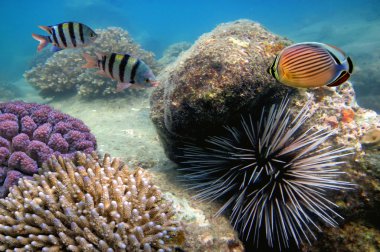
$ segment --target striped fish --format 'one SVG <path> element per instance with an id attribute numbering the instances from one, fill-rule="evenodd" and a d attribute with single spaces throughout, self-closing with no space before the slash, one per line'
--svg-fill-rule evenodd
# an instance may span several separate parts
<path id="1" fill-rule="evenodd" d="M 97 38 L 97 34 L 89 27 L 81 23 L 73 22 L 66 22 L 51 26 L 38 26 L 42 29 L 51 34 L 47 36 L 32 34 L 33 38 L 40 42 L 37 48 L 38 51 L 40 51 L 51 42 L 53 44 L 52 51 L 58 51 L 67 48 L 75 48 L 82 47 L 86 46 L 90 44 Z"/>
<path id="2" fill-rule="evenodd" d="M 269 75 L 270 74 L 280 82 L 286 85 L 293 87 L 309 88 L 325 86 L 326 85 L 331 87 L 340 85 L 347 81 L 353 72 L 353 64 L 350 58 L 346 56 L 344 52 L 335 46 L 314 42 L 307 42 L 303 43 L 300 43 L 284 48 L 276 57 L 272 65 L 268 70 Z"/>
<path id="3" fill-rule="evenodd" d="M 134 84 L 135 87 L 154 87 L 158 85 L 158 83 L 152 71 L 143 61 L 128 54 L 120 54 L 116 53 L 106 54 L 97 54 L 97 58 L 93 57 L 88 54 L 84 53 L 83 56 L 87 63 L 81 67 L 86 68 L 97 68 L 98 72 L 97 73 L 103 76 L 108 77 L 118 82 L 117 89 L 117 93 L 129 87 Z"/>

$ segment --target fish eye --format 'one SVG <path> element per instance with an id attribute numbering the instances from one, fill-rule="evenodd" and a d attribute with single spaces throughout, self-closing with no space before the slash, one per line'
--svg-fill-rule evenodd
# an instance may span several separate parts
<path id="1" fill-rule="evenodd" d="M 96 34 L 92 32 L 90 33 L 90 37 L 95 37 Z"/>
<path id="2" fill-rule="evenodd" d="M 146 83 L 150 82 L 149 78 L 145 78 L 145 82 L 148 82 Z"/>

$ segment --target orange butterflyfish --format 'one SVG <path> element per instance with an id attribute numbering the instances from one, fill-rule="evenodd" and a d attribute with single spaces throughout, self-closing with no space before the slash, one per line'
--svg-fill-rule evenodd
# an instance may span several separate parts
<path id="1" fill-rule="evenodd" d="M 314 42 L 305 42 L 292 45 L 283 49 L 276 57 L 272 65 L 268 69 L 268 73 L 272 75 L 278 81 L 288 86 L 300 88 L 309 88 L 326 86 L 333 87 L 345 83 L 349 78 L 353 71 L 353 64 L 350 58 L 340 49 L 334 46 L 326 44 Z"/>

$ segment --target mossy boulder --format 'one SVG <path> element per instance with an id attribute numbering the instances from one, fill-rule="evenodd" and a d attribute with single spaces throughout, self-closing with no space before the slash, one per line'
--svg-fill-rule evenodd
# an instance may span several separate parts
<path id="1" fill-rule="evenodd" d="M 188 140 L 195 141 L 214 134 L 228 122 L 239 119 L 242 112 L 253 110 L 256 106 L 264 104 L 271 104 L 282 99 L 289 89 L 283 85 L 279 85 L 272 76 L 267 73 L 267 69 L 271 64 L 276 54 L 286 46 L 290 44 L 290 41 L 272 33 L 259 24 L 248 20 L 241 20 L 233 22 L 222 24 L 209 33 L 202 35 L 189 50 L 180 55 L 178 59 L 163 70 L 158 78 L 161 84 L 153 93 L 151 97 L 151 117 L 162 141 L 166 152 L 169 158 L 175 161 L 180 152 L 181 145 Z"/>

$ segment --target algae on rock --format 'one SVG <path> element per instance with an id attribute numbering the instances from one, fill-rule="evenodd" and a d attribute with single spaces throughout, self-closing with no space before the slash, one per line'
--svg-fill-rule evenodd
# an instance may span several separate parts
<path id="1" fill-rule="evenodd" d="M 175 161 L 180 146 L 184 139 L 199 140 L 215 132 L 217 127 L 223 125 L 234 118 L 238 120 L 242 111 L 252 109 L 260 104 L 270 104 L 274 101 L 279 100 L 291 89 L 279 84 L 265 71 L 274 59 L 276 53 L 291 42 L 271 33 L 259 24 L 245 19 L 230 23 L 222 24 L 209 33 L 202 35 L 191 48 L 181 54 L 177 60 L 162 71 L 159 77 L 160 85 L 153 93 L 151 99 L 151 116 L 168 156 Z"/>

